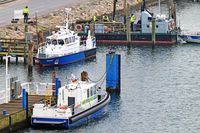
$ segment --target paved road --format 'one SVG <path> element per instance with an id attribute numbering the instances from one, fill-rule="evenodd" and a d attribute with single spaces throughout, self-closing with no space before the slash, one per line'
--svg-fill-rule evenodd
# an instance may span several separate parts
<path id="1" fill-rule="evenodd" d="M 43 15 L 55 9 L 56 9 L 60 8 L 64 6 L 69 7 L 76 4 L 82 3 L 89 0 L 16 0 L 16 1 L 9 3 L 1 5 L 0 6 L 0 24 L 1 26 L 7 24 L 9 24 L 13 17 L 14 11 L 14 10 L 18 10 L 23 9 L 23 7 L 27 5 L 29 7 L 30 11 L 30 16 L 33 16 L 35 13 L 37 11 L 39 15 Z"/>

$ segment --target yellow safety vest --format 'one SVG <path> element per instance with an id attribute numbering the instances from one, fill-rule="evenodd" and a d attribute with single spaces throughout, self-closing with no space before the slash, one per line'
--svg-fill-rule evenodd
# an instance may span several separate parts
<path id="1" fill-rule="evenodd" d="M 96 22 L 97 18 L 96 16 L 93 16 L 93 21 Z"/>
<path id="2" fill-rule="evenodd" d="M 132 17 L 131 15 L 130 22 L 133 23 L 134 23 L 135 19 L 135 18 L 134 14 Z"/>
<path id="3" fill-rule="evenodd" d="M 23 14 L 29 14 L 29 9 L 28 8 L 24 8 L 23 10 Z"/>

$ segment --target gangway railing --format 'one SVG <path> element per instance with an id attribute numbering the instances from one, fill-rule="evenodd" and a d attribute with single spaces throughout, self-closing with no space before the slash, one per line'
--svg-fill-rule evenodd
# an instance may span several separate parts
<path id="1" fill-rule="evenodd" d="M 6 98 L 7 98 L 5 94 L 5 90 L 1 90 L 0 93 L 0 104 L 2 104 L 6 102 Z"/>
<path id="2" fill-rule="evenodd" d="M 26 89 L 26 91 L 27 91 L 29 95 L 45 95 L 52 96 L 55 91 L 53 88 L 55 87 L 55 83 L 48 83 L 32 82 L 25 82 L 27 83 L 22 83 L 21 86 L 22 89 Z"/>

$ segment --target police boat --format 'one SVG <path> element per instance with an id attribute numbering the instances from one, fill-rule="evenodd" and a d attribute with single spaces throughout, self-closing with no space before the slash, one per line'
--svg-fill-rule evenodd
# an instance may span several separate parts
<path id="1" fill-rule="evenodd" d="M 89 58 L 96 57 L 96 39 L 90 35 L 90 31 L 88 31 L 87 39 L 83 42 L 80 41 L 80 38 L 77 33 L 69 29 L 68 24 L 68 18 L 65 26 L 57 26 L 59 29 L 59 31 L 47 37 L 46 36 L 46 41 L 45 45 L 39 47 L 38 50 L 37 54 L 35 58 L 35 62 L 41 66 L 49 66 L 64 65 L 70 63 L 76 62 L 82 60 L 88 59 Z"/>
<path id="2" fill-rule="evenodd" d="M 50 127 L 48 126 L 55 127 L 61 127 L 67 129 L 72 128 L 78 126 L 83 123 L 88 121 L 88 120 L 101 117 L 102 115 L 106 113 L 108 103 L 110 102 L 110 95 L 104 90 L 99 88 L 96 83 L 86 80 L 83 79 L 79 80 L 75 78 L 72 78 L 67 84 L 63 86 L 58 89 L 57 100 L 57 104 L 52 106 L 47 103 L 42 103 L 34 104 L 33 109 L 33 113 L 31 119 L 31 123 L 32 127 Z"/>

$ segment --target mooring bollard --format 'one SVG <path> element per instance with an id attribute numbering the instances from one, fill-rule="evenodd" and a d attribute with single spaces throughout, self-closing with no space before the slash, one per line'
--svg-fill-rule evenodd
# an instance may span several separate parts
<path id="1" fill-rule="evenodd" d="M 119 54 L 111 53 L 112 54 L 107 54 L 106 57 L 106 90 L 111 93 L 113 92 L 120 93 L 121 81 L 121 56 Z"/>

